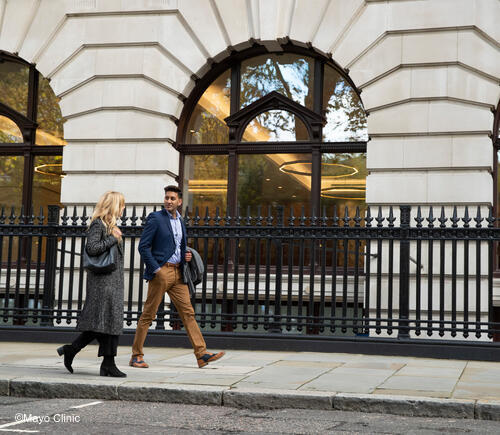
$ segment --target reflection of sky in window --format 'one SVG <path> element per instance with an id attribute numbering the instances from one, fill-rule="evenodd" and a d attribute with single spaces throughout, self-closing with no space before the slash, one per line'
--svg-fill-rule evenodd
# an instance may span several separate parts
<path id="1" fill-rule="evenodd" d="M 323 128 L 323 140 L 331 142 L 352 141 L 364 141 L 368 140 L 368 135 L 366 125 L 366 117 L 355 119 L 359 127 L 353 132 L 350 128 L 350 120 L 349 113 L 357 108 L 362 104 L 354 96 L 354 92 L 351 87 L 341 80 L 336 83 L 335 89 L 330 98 L 326 107 L 326 124 Z M 340 107 L 335 108 L 335 101 L 340 102 Z"/>
<path id="2" fill-rule="evenodd" d="M 243 140 L 246 141 L 297 141 L 297 133 L 296 129 L 299 125 L 305 132 L 305 127 L 301 120 L 291 113 L 286 111 L 278 110 L 272 110 L 259 115 L 249 124 L 245 130 Z"/>
<path id="3" fill-rule="evenodd" d="M 309 84 L 311 73 L 309 64 L 307 60 L 301 58 L 291 61 L 280 63 L 280 56 L 274 56 L 260 64 L 254 65 L 250 64 L 242 68 L 241 91 L 242 91 L 241 106 L 244 107 L 273 91 L 276 91 L 303 105 L 306 105 L 306 97 L 309 92 Z M 284 60 L 291 59 L 287 55 Z M 281 74 L 285 83 L 280 78 Z"/>

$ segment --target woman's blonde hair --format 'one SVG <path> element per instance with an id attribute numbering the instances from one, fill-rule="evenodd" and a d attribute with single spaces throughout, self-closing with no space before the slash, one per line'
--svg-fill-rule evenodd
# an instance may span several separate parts
<path id="1" fill-rule="evenodd" d="M 108 234 L 110 234 L 113 229 L 116 225 L 117 218 L 120 217 L 121 211 L 125 204 L 125 199 L 122 193 L 113 191 L 107 191 L 102 195 L 97 203 L 90 223 L 99 218 L 101 219 L 105 226 Z"/>

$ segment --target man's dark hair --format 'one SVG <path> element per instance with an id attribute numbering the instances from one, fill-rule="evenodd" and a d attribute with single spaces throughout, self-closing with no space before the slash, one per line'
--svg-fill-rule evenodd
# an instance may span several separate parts
<path id="1" fill-rule="evenodd" d="M 165 193 L 168 192 L 173 192 L 177 193 L 179 198 L 182 198 L 182 191 L 178 186 L 172 185 L 167 185 L 169 186 L 165 186 L 164 189 Z"/>

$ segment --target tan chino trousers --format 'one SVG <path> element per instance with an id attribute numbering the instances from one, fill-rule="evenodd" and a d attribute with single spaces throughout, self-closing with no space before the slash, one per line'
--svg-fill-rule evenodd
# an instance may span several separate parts
<path id="1" fill-rule="evenodd" d="M 182 278 L 181 268 L 169 266 L 167 263 L 157 272 L 153 280 L 149 280 L 147 300 L 144 305 L 142 313 L 137 326 L 132 349 L 132 353 L 133 357 L 140 356 L 144 356 L 143 347 L 147 334 L 149 328 L 156 316 L 158 308 L 164 297 L 165 292 L 167 292 L 173 304 L 175 305 L 194 350 L 195 355 L 197 359 L 206 353 L 206 345 L 198 325 L 195 318 L 195 314 L 190 299 L 188 287 L 183 283 Z"/>

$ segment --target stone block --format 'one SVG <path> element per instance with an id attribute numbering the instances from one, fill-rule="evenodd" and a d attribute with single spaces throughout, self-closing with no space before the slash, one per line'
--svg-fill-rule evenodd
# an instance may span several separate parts
<path id="1" fill-rule="evenodd" d="M 333 400 L 333 404 L 334 410 L 377 413 L 384 413 L 416 417 L 464 418 L 474 419 L 474 401 L 470 400 L 457 400 L 443 399 L 423 398 L 411 396 L 359 395 L 349 394 L 337 394 Z"/>
<path id="2" fill-rule="evenodd" d="M 458 57 L 457 48 L 457 31 L 412 33 L 403 35 L 402 58 L 402 63 L 417 63 L 444 62 L 448 61 L 451 62 L 456 61 Z"/>
<path id="3" fill-rule="evenodd" d="M 314 46 L 326 52 L 330 51 L 332 45 L 353 19 L 355 14 L 364 3 L 363 0 L 353 0 L 346 2 L 331 2 L 324 15 L 323 20 L 317 32 L 313 41 Z"/>
<path id="4" fill-rule="evenodd" d="M 8 396 L 9 394 L 9 379 L 0 379 L 0 396 Z"/>
<path id="5" fill-rule="evenodd" d="M 241 42 L 246 41 L 253 36 L 253 31 L 249 27 L 249 23 L 246 0 L 219 0 L 215 3 L 222 21 L 226 28 L 231 45 L 236 45 Z"/>
<path id="6" fill-rule="evenodd" d="M 189 404 L 196 405 L 222 405 L 222 397 L 227 388 L 216 386 L 157 384 L 153 386 L 147 383 L 133 382 L 126 382 L 118 387 L 118 396 L 120 400 L 161 402 Z"/>
<path id="7" fill-rule="evenodd" d="M 10 382 L 10 396 L 46 398 L 76 398 L 118 400 L 117 386 L 124 381 L 114 379 L 107 381 L 101 381 L 85 379 L 74 379 L 65 382 L 60 379 L 52 379 L 48 378 L 41 380 L 34 378 L 16 378 Z"/>
<path id="8" fill-rule="evenodd" d="M 459 32 L 458 37 L 458 60 L 464 64 L 472 66 L 476 69 L 484 72 L 495 77 L 500 77 L 500 62 L 498 62 L 498 47 L 487 40 L 476 31 L 473 29 Z"/>
<path id="9" fill-rule="evenodd" d="M 478 400 L 475 407 L 475 419 L 500 421 L 500 401 Z"/>
<path id="10" fill-rule="evenodd" d="M 333 397 L 334 393 L 311 392 L 291 390 L 285 390 L 241 389 L 232 389 L 224 392 L 223 398 L 224 406 L 254 409 L 281 409 L 288 408 L 311 409 L 332 409 Z"/>

